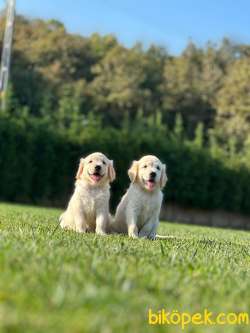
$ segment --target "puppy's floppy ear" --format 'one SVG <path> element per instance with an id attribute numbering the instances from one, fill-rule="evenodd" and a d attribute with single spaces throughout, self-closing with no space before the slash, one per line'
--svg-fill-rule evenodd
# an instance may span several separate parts
<path id="1" fill-rule="evenodd" d="M 83 172 L 84 166 L 84 159 L 82 158 L 81 157 L 78 169 L 76 176 L 77 181 L 79 179 L 80 179 Z"/>
<path id="2" fill-rule="evenodd" d="M 114 168 L 113 165 L 113 161 L 111 160 L 109 161 L 108 170 L 108 177 L 111 183 L 112 182 L 114 181 L 116 177 L 116 173 Z"/>
<path id="3" fill-rule="evenodd" d="M 131 182 L 134 183 L 137 177 L 138 173 L 138 161 L 133 161 L 133 162 L 129 170 L 128 169 L 128 174 Z"/>
<path id="4" fill-rule="evenodd" d="M 166 166 L 167 165 L 163 164 L 162 169 L 160 180 L 160 185 L 161 189 L 163 189 L 167 182 L 168 178 L 166 172 Z"/>

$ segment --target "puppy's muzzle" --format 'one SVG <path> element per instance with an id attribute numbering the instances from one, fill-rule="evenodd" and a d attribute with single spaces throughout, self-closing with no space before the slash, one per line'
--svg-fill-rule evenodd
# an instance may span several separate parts
<path id="1" fill-rule="evenodd" d="M 101 166 L 100 165 L 96 165 L 95 168 L 95 172 L 97 172 L 97 173 L 101 171 Z"/>
<path id="2" fill-rule="evenodd" d="M 103 175 L 104 174 L 101 174 L 102 167 L 100 165 L 96 165 L 94 169 L 94 173 L 93 174 L 89 174 L 90 177 L 94 183 L 97 183 L 102 179 Z"/>
<path id="3" fill-rule="evenodd" d="M 151 172 L 150 175 L 150 180 L 154 180 L 156 176 L 156 172 Z"/>
<path id="4" fill-rule="evenodd" d="M 150 191 L 153 191 L 155 187 L 156 183 L 155 180 L 156 176 L 156 172 L 152 172 L 149 174 L 149 178 L 146 182 L 145 180 L 145 184 L 146 188 Z"/>

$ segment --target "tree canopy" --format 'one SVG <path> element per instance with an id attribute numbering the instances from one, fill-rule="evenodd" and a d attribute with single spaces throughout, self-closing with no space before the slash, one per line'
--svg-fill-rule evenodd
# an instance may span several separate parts
<path id="1" fill-rule="evenodd" d="M 199 124 L 203 124 L 205 139 L 212 130 L 219 143 L 226 146 L 233 136 L 238 149 L 242 149 L 247 140 L 250 127 L 250 46 L 234 43 L 226 38 L 217 45 L 210 42 L 203 48 L 197 47 L 191 40 L 182 54 L 173 56 L 163 47 L 155 45 L 145 48 L 139 43 L 131 48 L 126 48 L 112 35 L 102 36 L 95 34 L 88 37 L 68 33 L 63 24 L 55 20 L 32 20 L 18 15 L 15 30 L 11 77 L 11 96 L 17 106 L 24 108 L 29 115 L 33 117 L 50 119 L 57 127 L 69 128 L 78 124 L 79 129 L 90 113 L 112 127 L 119 128 L 126 118 L 133 121 L 139 113 L 143 117 L 148 117 L 156 121 L 161 113 L 161 121 L 171 130 L 175 127 L 177 114 L 182 117 L 185 134 L 192 139 Z M 4 29 L 4 17 L 0 23 L 0 33 L 2 38 Z"/>

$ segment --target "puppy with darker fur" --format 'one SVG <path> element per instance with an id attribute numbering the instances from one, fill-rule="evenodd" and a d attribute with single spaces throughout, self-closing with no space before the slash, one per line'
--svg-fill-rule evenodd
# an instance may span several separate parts
<path id="1" fill-rule="evenodd" d="M 109 160 L 103 153 L 93 153 L 84 158 L 81 158 L 76 177 L 75 190 L 70 200 L 67 208 L 60 218 L 60 225 L 62 228 L 74 230 L 80 233 L 91 232 L 95 232 L 100 235 L 106 234 L 108 230 L 109 218 L 110 182 L 114 181 L 115 177 L 115 171 L 113 165 L 113 161 Z"/>

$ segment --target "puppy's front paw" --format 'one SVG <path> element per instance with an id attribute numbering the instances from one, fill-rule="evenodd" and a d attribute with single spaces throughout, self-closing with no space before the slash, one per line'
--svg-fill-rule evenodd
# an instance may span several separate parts
<path id="1" fill-rule="evenodd" d="M 86 229 L 81 227 L 76 227 L 76 230 L 75 231 L 79 233 L 86 233 Z"/>
<path id="2" fill-rule="evenodd" d="M 99 235 L 103 236 L 108 235 L 104 230 L 100 229 L 96 229 L 96 234 Z"/>
<path id="3" fill-rule="evenodd" d="M 130 238 L 134 238 L 135 239 L 139 238 L 138 231 L 138 229 L 136 225 L 130 225 L 128 229 L 128 234 Z"/>
<path id="4" fill-rule="evenodd" d="M 138 234 L 134 233 L 130 233 L 129 236 L 130 238 L 137 239 L 139 238 Z"/>

